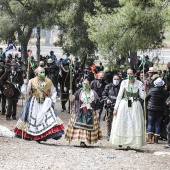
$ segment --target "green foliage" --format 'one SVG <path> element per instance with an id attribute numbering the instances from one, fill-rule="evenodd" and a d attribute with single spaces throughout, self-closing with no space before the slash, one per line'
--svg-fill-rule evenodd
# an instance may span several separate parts
<path id="1" fill-rule="evenodd" d="M 162 41 L 164 38 L 164 33 L 165 27 L 167 23 L 167 16 L 169 5 L 165 1 L 159 0 L 119 0 L 120 6 L 108 13 L 107 9 L 102 6 L 97 0 L 96 5 L 98 9 L 97 14 L 93 16 L 87 12 L 85 16 L 85 21 L 89 23 L 89 27 L 88 31 L 90 40 L 97 44 L 100 52 L 104 58 L 112 61 L 119 57 L 120 53 L 123 57 L 130 51 L 134 53 L 135 52 L 140 49 L 145 50 L 149 48 L 158 48 L 162 47 Z"/>
<path id="2" fill-rule="evenodd" d="M 19 32 L 18 33 L 18 39 L 21 44 L 22 48 L 24 51 L 24 56 L 26 59 L 26 54 L 28 42 L 31 36 L 33 28 L 38 27 L 43 28 L 47 28 L 51 27 L 56 24 L 56 21 L 57 11 L 60 6 L 61 2 L 65 2 L 66 0 L 59 1 L 51 0 L 46 1 L 40 0 L 9 0 L 3 1 L 5 0 L 0 0 L 0 12 L 1 10 L 0 17 L 0 31 L 1 39 L 6 39 L 11 40 L 11 36 L 12 38 L 15 31 Z"/>
<path id="3" fill-rule="evenodd" d="M 96 48 L 95 44 L 88 38 L 88 35 L 87 30 L 88 26 L 87 22 L 84 21 L 84 12 L 88 12 L 92 14 L 94 6 L 93 1 L 87 0 L 82 1 L 80 0 L 73 0 L 67 5 L 69 6 L 63 6 L 66 8 L 60 12 L 59 17 L 60 18 L 59 27 L 60 31 L 61 31 L 59 36 L 60 38 L 59 42 L 57 42 L 57 44 L 63 47 L 64 52 L 68 52 L 80 58 L 81 58 L 87 54 L 90 56 L 95 56 L 95 52 Z"/>
<path id="4" fill-rule="evenodd" d="M 65 52 L 68 52 L 72 54 L 81 58 L 87 53 L 89 57 L 93 58 L 97 58 L 96 51 L 97 53 L 97 44 L 93 42 L 89 38 L 87 30 L 89 27 L 87 21 L 84 20 L 84 17 L 85 13 L 89 13 L 90 15 L 95 16 L 96 14 L 96 6 L 94 6 L 94 0 L 72 0 L 71 2 L 66 5 L 64 5 L 64 9 L 60 12 L 59 17 L 60 18 L 59 27 L 61 34 L 59 35 L 60 39 L 57 43 L 58 45 L 62 46 Z M 117 0 L 100 0 L 101 5 L 102 4 L 106 7 L 108 12 L 114 7 L 119 5 Z"/>

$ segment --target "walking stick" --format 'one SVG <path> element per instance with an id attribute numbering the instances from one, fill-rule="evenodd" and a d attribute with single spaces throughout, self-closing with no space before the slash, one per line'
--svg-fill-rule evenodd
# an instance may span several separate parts
<path id="1" fill-rule="evenodd" d="M 70 98 L 70 114 L 72 114 L 72 81 L 73 75 L 72 77 L 72 72 L 73 66 L 72 68 L 73 61 L 72 63 L 72 59 L 71 57 L 71 62 L 69 67 L 70 71 L 70 91 L 71 95 L 69 96 Z M 70 138 L 69 140 L 69 146 L 70 144 Z"/>
<path id="2" fill-rule="evenodd" d="M 146 85 L 144 84 L 145 85 L 144 90 L 144 129 L 145 143 L 146 141 L 146 99 L 145 101 L 146 95 Z M 145 83 L 145 74 L 144 69 L 145 63 L 144 54 L 143 56 L 143 62 L 142 60 L 143 68 L 143 83 Z"/>
<path id="3" fill-rule="evenodd" d="M 22 130 L 22 139 L 24 139 L 24 128 L 26 123 L 25 119 L 26 113 L 26 107 L 24 110 L 24 116 Z M 26 75 L 26 79 L 28 80 L 29 69 L 30 65 L 29 61 L 28 59 L 28 63 Z M 25 101 L 25 105 L 27 100 L 28 94 L 28 85 L 26 85 L 26 90 Z"/>
<path id="4" fill-rule="evenodd" d="M 144 112 L 144 129 L 145 143 L 146 141 L 146 99 L 145 101 L 146 95 L 146 85 L 144 84 L 145 85 L 144 90 L 144 106 L 143 104 L 144 110 L 143 108 Z M 145 63 L 144 54 L 142 54 L 142 61 L 139 67 L 139 69 L 142 65 L 143 67 L 143 72 L 142 70 L 143 74 L 143 83 L 146 83 L 144 82 L 145 80 L 145 74 L 144 69 Z"/>

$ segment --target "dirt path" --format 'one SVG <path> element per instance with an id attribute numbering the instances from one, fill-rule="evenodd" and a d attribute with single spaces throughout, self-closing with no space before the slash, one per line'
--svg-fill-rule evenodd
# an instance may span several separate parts
<path id="1" fill-rule="evenodd" d="M 49 170 L 47 169 L 54 170 L 121 170 L 119 169 L 128 170 L 168 170 L 170 169 L 170 149 L 168 150 L 163 149 L 163 147 L 166 142 L 160 141 L 160 144 L 156 145 L 155 144 L 147 145 L 140 150 L 140 151 L 120 149 L 112 146 L 109 142 L 106 141 L 106 122 L 101 121 L 101 126 L 104 139 L 100 141 L 95 145 L 90 146 L 87 148 L 80 148 L 78 143 L 73 143 L 69 146 L 68 142 L 63 138 L 57 141 L 53 140 L 49 140 L 41 144 L 33 141 L 27 141 L 19 139 L 12 139 L 0 137 L 0 170 Z M 60 113 L 60 104 L 59 101 L 56 105 L 56 109 L 60 118 L 64 121 L 65 128 L 67 128 L 67 124 L 70 117 L 70 115 L 66 113 Z M 6 121 L 4 116 L 0 115 L 0 124 L 7 127 L 12 130 L 17 121 Z M 157 156 L 152 153 L 160 151 L 159 152 L 166 152 L 168 155 L 161 155 Z M 21 105 L 21 100 L 18 105 L 18 112 L 17 119 L 19 116 L 22 108 Z"/>

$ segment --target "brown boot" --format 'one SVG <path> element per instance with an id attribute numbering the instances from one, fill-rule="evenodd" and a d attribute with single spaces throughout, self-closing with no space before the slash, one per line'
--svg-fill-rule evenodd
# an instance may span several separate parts
<path id="1" fill-rule="evenodd" d="M 158 135 L 154 135 L 154 143 L 157 144 L 158 144 L 158 140 L 159 136 Z"/>
<path id="2" fill-rule="evenodd" d="M 152 144 L 153 142 L 152 143 L 153 134 L 148 134 L 148 144 Z"/>

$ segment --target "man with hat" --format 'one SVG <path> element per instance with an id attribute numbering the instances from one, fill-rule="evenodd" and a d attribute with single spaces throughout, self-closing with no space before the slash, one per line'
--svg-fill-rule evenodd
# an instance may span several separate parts
<path id="1" fill-rule="evenodd" d="M 57 58 L 54 54 L 54 51 L 50 51 L 50 55 L 49 58 L 51 58 L 55 63 L 57 66 Z"/>
<path id="2" fill-rule="evenodd" d="M 70 65 L 71 61 L 70 59 L 68 60 L 66 61 L 68 62 L 63 62 L 63 59 L 62 59 L 60 67 L 60 72 L 58 77 L 58 81 L 60 84 L 60 95 L 62 108 L 61 112 L 64 112 L 66 110 L 66 106 L 65 106 L 67 102 L 68 100 L 69 102 L 69 98 L 70 82 L 70 67 L 71 69 Z M 68 112 L 69 114 L 69 111 Z"/>
<path id="3" fill-rule="evenodd" d="M 15 119 L 16 121 L 16 115 L 17 105 L 18 99 L 20 95 L 20 87 L 22 86 L 23 82 L 22 72 L 18 70 L 17 71 L 17 66 L 16 62 L 11 62 L 10 65 L 10 70 L 8 70 L 2 75 L 0 79 L 0 83 L 3 87 L 4 88 L 3 92 L 5 96 L 6 95 L 8 102 L 7 112 L 6 117 L 7 120 L 10 120 L 11 114 L 14 121 Z"/>
<path id="4" fill-rule="evenodd" d="M 153 83 L 154 80 L 156 80 L 152 78 L 155 78 L 153 77 L 156 73 L 157 75 L 157 69 L 154 67 L 150 67 L 148 73 L 149 76 L 148 79 L 147 79 L 149 83 L 148 82 L 148 87 L 147 88 L 149 89 L 153 87 L 154 86 Z M 158 76 L 159 78 L 159 75 Z M 156 78 L 156 75 L 155 77 Z"/>

